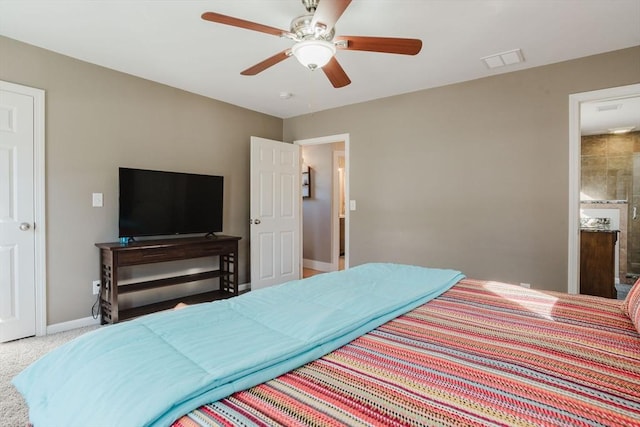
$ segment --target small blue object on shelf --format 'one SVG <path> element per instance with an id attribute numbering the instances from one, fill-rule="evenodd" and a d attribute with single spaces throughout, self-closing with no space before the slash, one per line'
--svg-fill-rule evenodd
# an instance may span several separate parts
<path id="1" fill-rule="evenodd" d="M 127 237 L 120 237 L 120 244 L 123 245 L 127 245 L 129 241 L 129 238 Z"/>

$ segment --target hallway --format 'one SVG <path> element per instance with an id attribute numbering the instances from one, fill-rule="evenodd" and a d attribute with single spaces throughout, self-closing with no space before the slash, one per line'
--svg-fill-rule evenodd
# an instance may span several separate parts
<path id="1" fill-rule="evenodd" d="M 307 278 L 315 275 L 324 273 L 323 271 L 315 270 L 307 268 L 303 268 L 303 278 Z M 340 256 L 339 261 L 339 269 L 340 271 L 344 270 L 344 266 L 345 264 L 344 260 L 344 256 Z"/>

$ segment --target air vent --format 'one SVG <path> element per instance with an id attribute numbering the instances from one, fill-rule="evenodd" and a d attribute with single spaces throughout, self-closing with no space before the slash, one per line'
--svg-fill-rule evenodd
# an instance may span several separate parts
<path id="1" fill-rule="evenodd" d="M 611 111 L 620 109 L 622 106 L 622 104 L 610 104 L 606 105 L 598 105 L 596 108 L 598 112 Z"/>
<path id="2" fill-rule="evenodd" d="M 515 49 L 510 51 L 500 53 L 488 56 L 481 58 L 485 65 L 490 69 L 498 68 L 503 66 L 516 64 L 524 62 L 524 58 L 522 53 L 520 49 Z"/>

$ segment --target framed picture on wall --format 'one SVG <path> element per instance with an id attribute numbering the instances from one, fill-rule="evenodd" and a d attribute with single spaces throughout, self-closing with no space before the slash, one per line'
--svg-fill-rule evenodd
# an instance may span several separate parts
<path id="1" fill-rule="evenodd" d="M 305 198 L 310 198 L 310 186 L 311 182 L 310 167 L 306 166 L 308 167 L 303 167 L 302 174 L 302 188 L 302 197 Z"/>

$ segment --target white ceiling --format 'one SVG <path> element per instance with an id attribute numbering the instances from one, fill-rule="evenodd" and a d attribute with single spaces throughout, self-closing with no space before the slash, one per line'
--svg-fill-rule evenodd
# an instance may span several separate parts
<path id="1" fill-rule="evenodd" d="M 291 19 L 306 12 L 300 0 L 214 0 L 208 1 L 148 0 L 0 0 L 0 34 L 18 40 L 89 62 L 275 116 L 285 118 L 369 100 L 567 60 L 633 46 L 640 45 L 640 0 L 354 0 L 336 24 L 336 34 L 420 38 L 423 42 L 422 52 L 415 56 L 409 56 L 338 50 L 337 58 L 353 82 L 348 86 L 335 90 L 321 71 L 308 71 L 291 58 L 255 76 L 241 76 L 239 72 L 292 45 L 292 41 L 261 33 L 205 21 L 199 18 L 204 11 L 212 11 L 287 30 Z M 521 48 L 525 63 L 488 70 L 479 58 Z M 293 93 L 289 100 L 280 99 L 280 92 Z"/>

